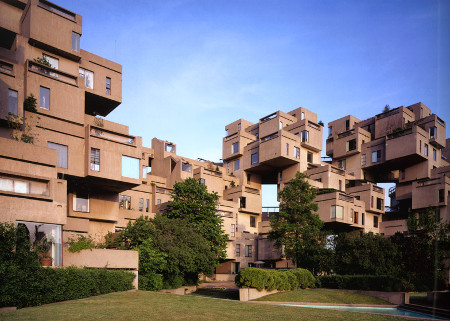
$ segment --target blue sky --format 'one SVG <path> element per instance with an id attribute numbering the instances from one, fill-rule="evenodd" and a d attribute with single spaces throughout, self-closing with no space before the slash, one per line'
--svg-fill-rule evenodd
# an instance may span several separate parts
<path id="1" fill-rule="evenodd" d="M 380 112 L 387 103 L 392 107 L 405 106 L 421 101 L 448 123 L 450 119 L 450 0 L 310 0 L 306 1 L 234 0 L 172 1 L 54 0 L 60 5 L 83 16 L 82 48 L 123 65 L 123 103 L 106 119 L 128 125 L 131 134 L 143 137 L 145 146 L 150 146 L 153 137 L 170 140 L 177 144 L 177 153 L 190 158 L 199 157 L 216 161 L 220 159 L 225 125 L 242 118 L 255 122 L 260 118 L 277 110 L 289 111 L 300 106 L 310 109 L 325 123 L 350 114 L 364 120 Z M 266 200 L 265 205 L 273 204 L 273 200 Z"/>

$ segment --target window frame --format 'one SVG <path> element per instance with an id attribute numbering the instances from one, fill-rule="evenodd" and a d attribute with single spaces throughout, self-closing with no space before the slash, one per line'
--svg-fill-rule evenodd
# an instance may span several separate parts
<path id="1" fill-rule="evenodd" d="M 10 114 L 18 116 L 18 91 L 8 88 L 8 114 Z M 11 94 L 15 94 L 15 97 L 13 97 L 12 98 Z M 14 103 L 14 98 L 15 98 L 15 102 Z M 14 105 L 16 106 L 13 106 Z"/>
<path id="2" fill-rule="evenodd" d="M 94 171 L 100 171 L 100 149 L 92 147 L 91 146 L 90 159 L 90 169 Z M 94 155 L 93 153 L 94 151 Z"/>
<path id="3" fill-rule="evenodd" d="M 39 107 L 43 109 L 50 110 L 50 98 L 51 100 L 50 93 L 50 88 L 45 87 L 40 85 Z M 45 97 L 49 97 L 48 98 L 46 103 Z"/>
<path id="4" fill-rule="evenodd" d="M 309 142 L 309 131 L 305 130 L 304 129 L 301 133 L 301 142 Z"/>
<path id="5" fill-rule="evenodd" d="M 49 148 L 53 149 L 57 151 L 57 167 L 59 168 L 63 168 L 67 169 L 69 164 L 68 157 L 68 146 L 66 145 L 61 144 L 48 141 L 47 144 L 47 148 Z M 52 145 L 55 147 L 50 147 Z M 64 149 L 64 154 L 62 153 L 63 151 Z M 53 148 L 56 147 L 58 148 Z"/>
<path id="6" fill-rule="evenodd" d="M 245 245 L 245 257 L 251 257 L 253 256 L 252 245 Z"/>
<path id="7" fill-rule="evenodd" d="M 258 164 L 259 162 L 258 152 L 251 154 L 251 165 Z"/>

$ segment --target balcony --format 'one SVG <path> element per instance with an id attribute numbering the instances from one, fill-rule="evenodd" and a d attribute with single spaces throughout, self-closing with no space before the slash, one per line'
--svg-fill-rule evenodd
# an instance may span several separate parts
<path id="1" fill-rule="evenodd" d="M 412 187 L 412 209 L 422 209 L 432 207 L 447 206 L 448 202 L 448 196 L 450 189 L 450 178 L 445 176 L 429 179 L 413 182 Z"/>
<path id="2" fill-rule="evenodd" d="M 42 64 L 29 60 L 28 61 L 28 70 L 30 71 L 55 80 L 74 86 L 78 86 L 78 79 L 76 76 L 72 75 Z"/>
<path id="3" fill-rule="evenodd" d="M 135 138 L 132 136 L 128 136 L 122 135 L 107 131 L 104 130 L 96 127 L 91 127 L 90 132 L 90 136 L 92 136 L 103 139 L 122 144 L 135 146 L 136 145 Z"/>
<path id="4" fill-rule="evenodd" d="M 391 134 L 387 136 L 385 147 L 386 151 L 385 160 L 390 163 L 395 167 L 401 166 L 406 167 L 414 165 L 427 159 L 427 157 L 424 153 L 424 144 L 428 142 L 428 134 L 425 130 L 418 126 L 415 125 L 411 127 Z"/>

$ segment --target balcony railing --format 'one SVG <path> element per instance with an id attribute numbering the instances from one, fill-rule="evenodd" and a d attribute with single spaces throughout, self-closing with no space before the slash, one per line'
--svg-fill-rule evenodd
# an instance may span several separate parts
<path id="1" fill-rule="evenodd" d="M 379 187 L 375 185 L 372 186 L 373 191 L 380 193 L 384 193 L 383 188 Z"/>
<path id="2" fill-rule="evenodd" d="M 436 117 L 437 123 L 441 125 L 441 126 L 445 126 L 445 122 L 441 119 L 438 117 Z"/>
<path id="3" fill-rule="evenodd" d="M 91 136 L 95 136 L 103 138 L 109 140 L 124 144 L 129 144 L 134 145 L 135 142 L 133 137 L 125 136 L 123 136 L 109 132 L 96 128 L 91 128 L 90 133 Z"/>
<path id="4" fill-rule="evenodd" d="M 165 194 L 170 194 L 170 190 L 165 189 L 161 188 L 156 188 L 156 193 Z"/>
<path id="5" fill-rule="evenodd" d="M 344 176 L 345 175 L 345 171 L 343 170 L 337 169 L 332 167 L 331 170 L 331 172 L 336 174 Z"/>
<path id="6" fill-rule="evenodd" d="M 391 116 L 392 115 L 399 113 L 399 108 L 396 108 L 394 109 L 384 113 L 379 114 L 375 117 L 378 119 L 380 119 Z"/>
<path id="7" fill-rule="evenodd" d="M 263 138 L 261 138 L 261 143 L 265 142 L 272 139 L 277 138 L 279 136 L 278 133 L 277 133 L 270 135 Z"/>
<path id="8" fill-rule="evenodd" d="M 354 197 L 351 197 L 343 194 L 339 194 L 339 199 L 344 201 L 351 202 L 353 203 L 354 201 Z"/>
<path id="9" fill-rule="evenodd" d="M 249 187 L 245 187 L 245 192 L 246 192 L 258 195 L 260 194 L 260 191 L 257 189 Z"/>
<path id="10" fill-rule="evenodd" d="M 219 212 L 216 214 L 222 217 L 231 217 L 232 219 L 233 215 L 232 213 Z"/>
<path id="11" fill-rule="evenodd" d="M 60 81 L 64 82 L 71 85 L 77 86 L 77 77 L 69 74 L 67 74 L 58 70 L 41 64 L 36 62 L 30 61 L 28 61 L 28 70 L 54 79 Z"/>
<path id="12" fill-rule="evenodd" d="M 309 127 L 311 127 L 315 129 L 320 130 L 320 125 L 317 124 L 313 122 L 309 121 L 308 122 Z"/>
<path id="13" fill-rule="evenodd" d="M 7 63 L 3 61 L 0 61 L 0 72 L 5 73 L 10 75 L 14 75 L 14 69 L 12 64 Z"/>
<path id="14" fill-rule="evenodd" d="M 412 128 L 407 128 L 409 129 L 402 130 L 388 135 L 387 138 L 388 140 L 397 138 L 403 136 L 407 135 L 412 134 Z"/>
<path id="15" fill-rule="evenodd" d="M 239 134 L 235 133 L 231 135 L 230 135 L 225 138 L 225 141 L 228 141 L 239 136 L 237 135 Z"/>
<path id="16" fill-rule="evenodd" d="M 273 113 L 260 119 L 261 124 L 262 123 L 272 119 L 276 117 L 277 113 L 275 113 L 277 112 Z"/>
<path id="17" fill-rule="evenodd" d="M 339 134 L 338 133 L 338 138 L 343 138 L 351 135 L 354 134 L 355 130 L 353 128 L 352 130 L 346 131 Z"/>
<path id="18" fill-rule="evenodd" d="M 417 183 L 417 187 L 421 187 L 433 185 L 439 184 L 441 183 L 441 179 L 439 178 L 434 178 L 436 179 L 431 179 L 424 181 L 423 181 Z"/>

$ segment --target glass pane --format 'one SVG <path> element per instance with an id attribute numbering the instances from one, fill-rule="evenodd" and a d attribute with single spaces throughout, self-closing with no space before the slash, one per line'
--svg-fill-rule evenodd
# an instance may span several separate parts
<path id="1" fill-rule="evenodd" d="M 49 195 L 48 184 L 49 183 L 39 182 L 31 182 L 30 187 L 30 194 L 41 195 Z"/>
<path id="2" fill-rule="evenodd" d="M 80 50 L 80 35 L 74 32 L 72 32 L 72 50 L 79 52 Z"/>
<path id="3" fill-rule="evenodd" d="M 27 182 L 16 180 L 14 180 L 14 192 L 18 193 L 27 194 L 29 193 L 29 183 Z"/>
<path id="4" fill-rule="evenodd" d="M 82 212 L 89 212 L 89 199 L 78 195 L 74 195 L 73 198 L 73 211 Z"/>
<path id="5" fill-rule="evenodd" d="M 125 156 L 123 154 L 122 159 L 122 176 L 138 179 L 140 178 L 139 168 L 139 159 L 131 157 Z"/>
<path id="6" fill-rule="evenodd" d="M 59 60 L 56 58 L 43 54 L 43 56 L 49 63 L 52 68 L 57 69 L 59 68 Z"/>
<path id="7" fill-rule="evenodd" d="M 50 93 L 50 89 L 44 87 L 40 87 L 40 107 L 48 110 L 49 108 Z"/>
<path id="8" fill-rule="evenodd" d="M 0 190 L 5 191 L 12 192 L 13 190 L 13 181 L 12 179 L 0 178 Z"/>
<path id="9" fill-rule="evenodd" d="M 85 71 L 85 86 L 88 88 L 93 89 L 94 77 L 94 73 L 90 71 L 86 70 Z"/>
<path id="10" fill-rule="evenodd" d="M 8 113 L 10 113 L 14 115 L 18 115 L 18 92 L 10 89 L 8 91 Z"/>
<path id="11" fill-rule="evenodd" d="M 57 150 L 58 154 L 57 157 L 58 158 L 57 162 L 57 166 L 61 168 L 68 168 L 68 147 L 65 145 L 58 144 L 50 142 L 47 143 L 48 147 L 53 149 Z"/>

